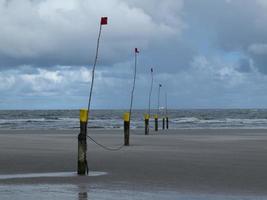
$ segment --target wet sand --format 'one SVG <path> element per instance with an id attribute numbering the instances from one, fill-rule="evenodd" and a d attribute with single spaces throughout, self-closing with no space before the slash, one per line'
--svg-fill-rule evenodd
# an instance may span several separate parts
<path id="1" fill-rule="evenodd" d="M 10 197 L 7 195 L 15 195 L 10 188 L 25 188 L 39 185 L 38 194 L 43 187 L 50 188 L 55 191 L 60 188 L 66 192 L 74 191 L 79 193 L 91 191 L 95 191 L 94 194 L 104 195 L 105 191 L 110 191 L 115 198 L 117 191 L 119 195 L 133 194 L 132 196 L 144 194 L 138 198 L 154 195 L 153 199 L 182 199 L 182 195 L 196 195 L 196 198 L 186 196 L 184 199 L 208 199 L 208 195 L 201 198 L 203 194 L 212 195 L 210 199 L 220 199 L 219 195 L 224 195 L 221 199 L 228 195 L 240 198 L 245 196 L 255 200 L 258 195 L 258 199 L 267 199 L 267 130 L 205 130 L 180 130 L 160 131 L 156 135 L 153 131 L 150 136 L 144 136 L 142 130 L 133 130 L 131 137 L 131 146 L 117 152 L 105 151 L 88 140 L 88 159 L 90 172 L 104 172 L 108 174 L 99 176 L 80 177 L 75 175 L 69 176 L 64 176 L 57 174 L 46 177 L 37 173 L 72 173 L 76 171 L 77 153 L 77 133 L 73 131 L 0 131 L 0 197 Z M 89 130 L 89 134 L 98 141 L 109 146 L 119 146 L 123 141 L 123 134 L 121 130 Z M 24 175 L 34 173 L 34 177 Z M 97 195 L 96 198 L 102 199 Z M 19 173 L 20 177 L 16 177 Z M 179 194 L 181 198 L 176 195 Z"/>

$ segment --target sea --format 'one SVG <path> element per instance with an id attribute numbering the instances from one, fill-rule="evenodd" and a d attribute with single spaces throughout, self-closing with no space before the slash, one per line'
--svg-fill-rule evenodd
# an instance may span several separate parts
<path id="1" fill-rule="evenodd" d="M 170 129 L 214 129 L 218 128 L 233 129 L 252 128 L 267 129 L 267 109 L 194 109 L 176 110 L 172 110 L 168 110 L 169 124 Z M 59 129 L 66 130 L 79 129 L 79 110 L 0 110 L 0 130 L 8 130 L 13 129 L 26 130 Z M 101 129 L 123 129 L 123 115 L 126 110 L 92 110 L 90 113 L 88 128 Z M 135 129 L 144 128 L 144 114 L 148 112 L 145 110 L 134 110 L 132 114 L 131 128 Z M 159 118 L 160 118 L 159 123 L 163 120 L 161 118 L 166 115 L 164 111 L 160 111 Z M 154 126 L 154 120 L 151 118 L 150 126 Z M 154 109 L 151 114 L 152 115 L 157 113 Z"/>

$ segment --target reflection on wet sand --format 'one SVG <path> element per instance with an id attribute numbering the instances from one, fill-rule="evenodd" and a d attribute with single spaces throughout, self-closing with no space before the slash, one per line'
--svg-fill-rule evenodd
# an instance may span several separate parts
<path id="1" fill-rule="evenodd" d="M 86 186 L 82 185 L 78 185 L 77 188 L 78 186 L 78 192 L 79 190 L 78 196 L 78 200 L 88 200 L 88 195 Z"/>
<path id="2" fill-rule="evenodd" d="M 163 200 L 161 199 L 171 200 L 175 199 L 180 200 L 241 200 L 267 200 L 266 196 L 249 196 L 245 195 L 239 196 L 223 194 L 219 195 L 211 194 L 199 194 L 189 193 L 189 194 L 172 191 L 151 190 L 143 191 L 122 189 L 118 190 L 109 188 L 104 188 L 100 186 L 94 185 L 90 185 L 85 183 L 81 185 L 66 185 L 62 184 L 58 185 L 51 184 L 41 185 L 36 184 L 18 185 L 0 185 L 0 199 L 25 200 L 47 199 L 52 200 L 56 200 L 60 199 L 67 200 L 71 200 L 75 199 L 80 200 L 87 200 L 91 199 L 104 200 L 108 199 L 111 200 L 138 200 L 142 199 L 151 200 Z"/>
<path id="3" fill-rule="evenodd" d="M 78 200 L 88 200 L 88 193 L 86 192 L 79 192 L 78 195 Z"/>

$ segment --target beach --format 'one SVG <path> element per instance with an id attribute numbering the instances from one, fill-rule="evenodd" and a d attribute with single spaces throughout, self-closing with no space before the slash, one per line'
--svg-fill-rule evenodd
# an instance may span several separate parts
<path id="1" fill-rule="evenodd" d="M 149 199 L 147 195 L 154 199 L 210 199 L 228 197 L 239 199 L 243 197 L 254 199 L 267 199 L 267 176 L 266 172 L 267 166 L 267 132 L 263 129 L 185 129 L 153 132 L 148 136 L 143 136 L 143 130 L 131 130 L 130 146 L 124 148 L 120 151 L 106 151 L 88 140 L 88 149 L 87 154 L 90 172 L 92 176 L 76 176 L 77 156 L 77 131 L 73 130 L 5 130 L 0 130 L 0 197 L 13 197 L 20 200 L 15 188 L 20 188 L 21 194 L 30 194 L 27 198 L 34 197 L 41 197 L 43 189 L 54 198 L 63 194 L 65 199 L 72 199 L 76 196 L 80 199 L 90 199 L 94 197 L 101 199 L 118 199 L 124 195 L 130 195 L 129 199 Z M 123 130 L 97 130 L 89 129 L 87 133 L 102 144 L 112 147 L 120 146 L 123 142 Z"/>

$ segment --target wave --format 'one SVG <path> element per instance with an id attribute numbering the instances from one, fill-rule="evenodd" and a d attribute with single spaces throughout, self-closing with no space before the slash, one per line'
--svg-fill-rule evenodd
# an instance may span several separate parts
<path id="1" fill-rule="evenodd" d="M 197 115 L 193 113 L 192 116 L 187 117 L 185 116 L 180 117 L 174 116 L 176 117 L 170 116 L 169 119 L 171 129 L 188 128 L 267 128 L 267 110 L 266 112 L 266 117 L 257 115 L 253 118 L 249 118 L 249 116 L 245 116 L 248 118 L 242 118 L 237 116 L 231 117 L 232 113 L 222 118 L 222 117 L 213 113 L 213 115 L 208 113 L 203 114 L 203 113 Z M 55 117 L 51 116 L 51 115 L 43 117 L 45 116 L 35 118 L 31 117 L 33 115 L 28 115 L 28 118 L 24 118 L 0 119 L 0 129 L 42 129 L 79 129 L 79 118 L 74 116 L 70 114 L 70 117 L 61 115 L 59 116 L 55 115 Z M 90 118 L 88 125 L 89 128 L 98 129 L 123 129 L 123 121 L 120 115 L 115 116 L 106 114 L 105 118 L 103 115 Z M 131 123 L 131 129 L 140 129 L 144 128 L 144 122 L 142 118 L 138 115 L 136 115 Z M 151 119 L 150 126 L 154 127 L 154 121 L 155 120 Z M 159 123 L 162 123 L 160 119 Z"/>
<path id="2" fill-rule="evenodd" d="M 226 122 L 231 123 L 237 123 L 252 124 L 259 124 L 257 123 L 261 124 L 265 124 L 266 123 L 267 125 L 267 119 L 234 119 L 228 118 L 227 117 Z"/>
<path id="3" fill-rule="evenodd" d="M 14 123 L 19 122 L 17 123 L 26 122 L 43 122 L 60 121 L 71 121 L 75 122 L 80 120 L 79 119 L 73 118 L 59 118 L 56 117 L 52 118 L 33 118 L 17 119 L 0 119 L 0 124 L 3 123 Z"/>
<path id="4" fill-rule="evenodd" d="M 256 118 L 251 119 L 247 118 L 243 119 L 237 118 L 233 118 L 213 119 L 202 119 L 194 117 L 190 117 L 186 118 L 183 117 L 181 118 L 170 119 L 171 124 L 172 122 L 172 127 L 177 128 L 267 128 L 267 120 L 266 118 L 262 118 L 254 119 Z"/>
<path id="5" fill-rule="evenodd" d="M 185 117 L 183 118 L 179 118 L 171 119 L 170 121 L 174 123 L 194 123 L 199 121 L 199 119 L 194 117 Z"/>

